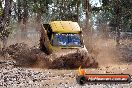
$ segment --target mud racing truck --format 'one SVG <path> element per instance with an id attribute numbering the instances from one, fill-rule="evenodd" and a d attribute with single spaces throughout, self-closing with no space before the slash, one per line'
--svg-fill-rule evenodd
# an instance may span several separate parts
<path id="1" fill-rule="evenodd" d="M 97 66 L 97 62 L 96 62 L 94 57 L 90 55 L 85 47 L 84 43 L 83 42 L 82 30 L 81 29 L 77 22 L 67 21 L 53 21 L 48 24 L 43 24 L 41 32 L 40 43 L 40 49 L 46 53 L 50 55 L 50 54 L 54 54 L 55 55 L 54 58 L 52 58 L 53 63 L 58 64 L 60 64 L 56 66 L 63 67 L 79 67 L 81 65 L 83 67 L 87 67 L 92 66 L 96 64 Z"/>

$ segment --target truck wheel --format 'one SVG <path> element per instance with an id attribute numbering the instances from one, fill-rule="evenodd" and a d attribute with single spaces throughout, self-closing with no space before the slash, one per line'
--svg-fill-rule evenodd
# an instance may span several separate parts
<path id="1" fill-rule="evenodd" d="M 78 76 L 77 79 L 76 79 L 78 84 L 83 85 L 86 83 L 86 78 L 83 76 Z"/>

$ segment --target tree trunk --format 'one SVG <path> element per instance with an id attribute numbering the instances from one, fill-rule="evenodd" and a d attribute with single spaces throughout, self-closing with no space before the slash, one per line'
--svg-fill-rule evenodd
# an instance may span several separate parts
<path id="1" fill-rule="evenodd" d="M 18 24 L 17 25 L 19 30 L 21 31 L 22 27 L 21 29 L 22 25 L 21 27 L 22 23 L 22 6 L 21 2 L 22 4 L 21 0 L 17 0 L 17 14 Z M 21 41 L 20 38 L 21 38 L 21 34 L 19 33 L 22 33 L 17 30 L 18 32 L 16 37 L 17 39 L 17 41 Z"/>
<path id="2" fill-rule="evenodd" d="M 18 24 L 19 28 L 21 31 L 21 39 L 23 40 L 27 38 L 27 29 L 25 28 L 27 28 L 28 14 L 28 5 L 27 0 L 18 0 Z M 22 11 L 23 11 L 23 12 L 22 13 Z"/>
<path id="3" fill-rule="evenodd" d="M 118 46 L 120 43 L 120 30 L 118 25 L 116 28 L 116 42 Z"/>
<path id="4" fill-rule="evenodd" d="M 24 6 L 23 4 L 24 9 L 23 16 L 23 24 L 25 24 L 26 26 L 28 19 L 28 5 L 27 0 L 24 0 L 24 4 L 23 2 Z"/>
<path id="5" fill-rule="evenodd" d="M 118 46 L 120 43 L 120 30 L 119 25 L 120 27 L 120 20 L 119 22 L 120 18 L 120 9 L 119 11 L 120 8 L 119 3 L 120 5 L 119 0 L 117 0 L 116 3 L 116 21 L 117 25 L 116 30 L 116 42 Z"/>
<path id="6" fill-rule="evenodd" d="M 2 1 L 0 1 L 0 10 L 1 8 L 0 13 L 0 33 L 1 33 L 3 25 L 2 23 L 3 19 L 3 10 L 2 5 Z M 1 37 L 1 36 L 0 35 L 0 37 Z"/>
<path id="7" fill-rule="evenodd" d="M 11 6 L 12 0 L 5 0 L 5 8 L 4 6 L 3 16 L 2 17 L 4 18 L 1 18 L 2 23 L 1 27 L 2 31 L 2 35 L 1 39 L 3 44 L 3 48 L 6 48 L 7 44 L 7 40 L 9 36 L 10 30 L 9 26 L 10 24 L 10 20 L 11 10 Z"/>
<path id="8" fill-rule="evenodd" d="M 22 20 L 22 11 L 21 6 L 22 8 L 21 4 L 21 0 L 18 0 L 18 24 L 20 24 Z"/>
<path id="9" fill-rule="evenodd" d="M 85 5 L 86 17 L 85 26 L 85 30 L 89 31 L 89 0 L 85 0 Z"/>
<path id="10" fill-rule="evenodd" d="M 26 39 L 27 37 L 27 27 L 28 15 L 28 9 L 27 0 L 24 0 L 23 3 L 23 11 L 24 9 L 23 16 L 23 23 L 22 24 L 23 26 L 21 32 L 22 30 L 22 39 Z"/>
<path id="11" fill-rule="evenodd" d="M 1 33 L 3 29 L 2 23 L 3 17 L 3 10 L 2 5 L 2 1 L 0 0 L 0 38 L 2 41 L 2 37 Z M 2 48 L 1 42 L 0 45 L 0 52 Z"/>
<path id="12" fill-rule="evenodd" d="M 79 11 L 79 7 L 81 3 L 80 0 L 78 0 L 77 3 L 77 21 L 79 24 L 80 26 L 79 14 L 80 14 Z"/>
<path id="13" fill-rule="evenodd" d="M 40 32 L 41 30 L 41 23 L 42 13 L 43 9 L 46 9 L 41 7 L 43 7 L 41 1 L 39 3 L 40 4 L 40 8 L 37 9 L 37 14 L 35 18 L 35 23 L 36 31 Z M 36 4 L 37 2 L 37 0 L 34 0 L 34 4 Z M 45 3 L 45 2 L 44 1 L 44 3 Z"/>

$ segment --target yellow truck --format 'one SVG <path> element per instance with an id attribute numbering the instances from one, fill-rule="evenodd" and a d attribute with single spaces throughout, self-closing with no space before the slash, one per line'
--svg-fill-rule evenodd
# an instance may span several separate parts
<path id="1" fill-rule="evenodd" d="M 95 62 L 94 58 L 91 58 L 91 57 L 88 52 L 83 43 L 82 31 L 80 27 L 77 22 L 67 21 L 53 21 L 48 24 L 44 24 L 42 27 L 40 41 L 40 49 L 46 53 L 50 55 L 51 53 L 55 55 L 54 57 L 57 58 L 61 59 L 61 63 L 62 62 L 66 64 L 71 65 L 77 63 L 75 67 L 80 66 L 78 65 L 83 65 L 87 67 L 88 66 L 90 66 L 90 64 Z M 63 57 L 63 61 L 62 59 Z"/>
<path id="2" fill-rule="evenodd" d="M 48 37 L 49 40 L 52 47 L 65 48 L 72 48 L 83 47 L 82 31 L 80 27 L 77 22 L 67 21 L 54 21 L 52 22 L 48 23 L 50 24 L 44 24 L 44 27 L 47 33 Z"/>

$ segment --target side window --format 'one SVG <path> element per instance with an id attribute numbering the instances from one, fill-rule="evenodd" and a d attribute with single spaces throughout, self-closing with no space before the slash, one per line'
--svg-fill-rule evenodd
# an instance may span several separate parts
<path id="1" fill-rule="evenodd" d="M 52 30 L 49 24 L 43 24 L 44 27 L 47 32 L 47 33 L 49 40 L 51 40 L 52 34 Z"/>
<path id="2" fill-rule="evenodd" d="M 52 37 L 52 30 L 49 24 L 47 31 L 47 34 L 50 41 Z"/>

